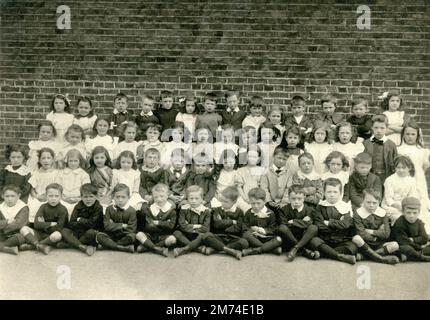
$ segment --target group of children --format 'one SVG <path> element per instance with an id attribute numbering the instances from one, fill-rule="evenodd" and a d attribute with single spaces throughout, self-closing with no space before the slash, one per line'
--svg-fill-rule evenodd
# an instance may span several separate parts
<path id="1" fill-rule="evenodd" d="M 424 148 L 421 129 L 401 111 L 402 101 L 397 91 L 391 91 L 381 96 L 385 112 L 373 116 L 369 115 L 368 101 L 361 97 L 352 101 L 352 114 L 347 118 L 336 112 L 336 99 L 329 94 L 321 99 L 322 110 L 314 118 L 306 115 L 306 100 L 299 95 L 292 97 L 290 111 L 274 105 L 265 115 L 264 99 L 256 96 L 251 98 L 247 113 L 239 108 L 240 94 L 232 91 L 225 94 L 227 109 L 217 112 L 217 96 L 209 92 L 202 101 L 204 111 L 200 112 L 195 97 L 181 99 L 183 109 L 179 111 L 173 105 L 174 100 L 172 92 L 162 91 L 158 109 L 152 96 L 144 95 L 140 101 L 141 112 L 135 115 L 128 107 L 128 97 L 120 92 L 115 96 L 113 113 L 108 117 L 97 116 L 89 97 L 80 97 L 77 102 L 77 114 L 72 114 L 67 96 L 57 95 L 52 100 L 52 110 L 38 126 L 39 139 L 27 145 L 7 145 L 6 156 L 10 164 L 0 172 L 0 185 L 3 201 L 0 205 L 0 250 L 12 254 L 25 250 L 37 250 L 46 254 L 53 248 L 76 248 L 91 256 L 97 248 L 141 253 L 149 250 L 167 257 L 171 246 L 175 257 L 194 251 L 207 255 L 217 252 L 223 252 L 236 258 L 254 254 L 287 252 L 287 260 L 292 262 L 299 253 L 312 260 L 323 256 L 352 264 L 366 257 L 378 262 L 392 264 L 407 260 L 430 261 L 430 246 L 428 241 L 430 209 L 425 172 L 429 165 L 429 151 Z"/>

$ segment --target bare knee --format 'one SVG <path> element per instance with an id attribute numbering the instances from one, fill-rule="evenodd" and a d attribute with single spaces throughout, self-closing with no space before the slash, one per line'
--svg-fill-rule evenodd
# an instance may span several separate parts
<path id="1" fill-rule="evenodd" d="M 172 246 L 176 244 L 177 242 L 176 237 L 175 237 L 172 235 L 170 235 L 170 236 L 166 238 L 165 243 L 166 246 Z"/>
<path id="2" fill-rule="evenodd" d="M 359 247 L 362 247 L 365 243 L 365 242 L 360 235 L 356 235 L 352 238 L 352 242 Z"/>
<path id="3" fill-rule="evenodd" d="M 398 243 L 394 241 L 390 242 L 387 243 L 383 245 L 386 249 L 388 253 L 393 253 L 399 250 L 400 248 Z"/>
<path id="4" fill-rule="evenodd" d="M 55 243 L 61 241 L 62 237 L 61 233 L 58 231 L 56 231 L 52 233 L 49 237 L 50 240 Z"/>
<path id="5" fill-rule="evenodd" d="M 21 235 L 25 237 L 25 236 L 29 234 L 33 234 L 33 230 L 29 227 L 27 226 L 23 226 L 19 231 Z"/>

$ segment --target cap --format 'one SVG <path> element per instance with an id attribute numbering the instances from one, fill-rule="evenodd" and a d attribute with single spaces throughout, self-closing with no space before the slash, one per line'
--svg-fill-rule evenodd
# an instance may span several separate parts
<path id="1" fill-rule="evenodd" d="M 402 208 L 405 209 L 407 208 L 418 209 L 421 207 L 421 204 L 419 199 L 414 197 L 408 197 L 402 200 Z"/>

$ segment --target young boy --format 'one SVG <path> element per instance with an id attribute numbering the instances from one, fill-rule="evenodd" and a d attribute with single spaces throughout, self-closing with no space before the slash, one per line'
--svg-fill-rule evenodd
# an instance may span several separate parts
<path id="1" fill-rule="evenodd" d="M 361 205 L 364 198 L 364 193 L 362 192 L 366 189 L 372 189 L 382 194 L 382 185 L 379 177 L 374 174 L 370 172 L 372 167 L 372 157 L 367 153 L 364 152 L 357 155 L 354 159 L 355 166 L 354 167 L 354 172 L 350 175 L 349 181 L 345 187 L 345 191 L 343 200 L 346 202 L 351 201 L 352 207 L 355 208 L 359 208 Z"/>
<path id="2" fill-rule="evenodd" d="M 138 219 L 138 233 L 136 234 L 136 238 L 140 243 L 137 249 L 137 253 L 142 253 L 146 249 L 163 256 L 168 257 L 168 247 L 176 244 L 176 239 L 173 233 L 176 222 L 176 214 L 175 205 L 168 200 L 169 194 L 169 190 L 167 185 L 160 183 L 152 187 L 152 196 L 154 203 L 149 206 L 146 203 L 142 208 L 137 217 Z"/>
<path id="3" fill-rule="evenodd" d="M 247 240 L 251 248 L 242 250 L 242 256 L 252 255 L 270 252 L 274 252 L 276 254 L 281 254 L 282 250 L 281 248 L 282 242 L 281 237 L 275 235 L 276 225 L 276 218 L 274 213 L 265 206 L 266 198 L 266 192 L 260 188 L 254 188 L 249 191 L 248 196 L 251 207 L 245 214 L 243 221 L 243 238 Z"/>
<path id="4" fill-rule="evenodd" d="M 316 207 L 315 214 L 313 218 L 314 223 L 318 228 L 318 236 L 313 238 L 310 242 L 310 246 L 315 250 L 318 250 L 329 258 L 355 265 L 356 261 L 357 246 L 352 241 L 353 228 L 352 209 L 350 203 L 343 202 L 341 197 L 342 193 L 342 184 L 340 180 L 336 178 L 327 178 L 324 183 L 324 192 L 325 200 L 320 202 L 320 204 Z"/>
<path id="5" fill-rule="evenodd" d="M 392 229 L 392 239 L 396 241 L 399 245 L 400 252 L 402 255 L 402 261 L 408 260 L 430 262 L 430 248 L 429 239 L 424 227 L 424 223 L 418 218 L 420 213 L 421 204 L 418 198 L 408 197 L 402 200 L 402 208 L 403 214 L 395 223 Z"/>
<path id="6" fill-rule="evenodd" d="M 140 132 L 146 132 L 147 126 L 150 123 L 160 124 L 160 123 L 159 119 L 155 116 L 153 112 L 154 106 L 154 98 L 148 95 L 143 95 L 141 98 L 141 104 L 140 102 L 141 110 L 142 110 L 136 117 L 136 124 L 138 125 Z"/>
<path id="7" fill-rule="evenodd" d="M 262 114 L 264 107 L 264 102 L 262 97 L 258 96 L 253 96 L 250 101 L 249 110 L 250 110 L 250 114 L 246 116 L 242 123 L 242 128 L 244 128 L 249 126 L 255 128 L 257 131 L 266 120 L 266 116 L 265 118 Z"/>
<path id="8" fill-rule="evenodd" d="M 358 137 L 362 138 L 364 140 L 369 139 L 372 134 L 372 115 L 368 114 L 368 100 L 362 97 L 358 97 L 352 101 L 352 114 L 347 119 L 348 122 L 352 124 L 355 128 L 357 132 Z"/>
<path id="9" fill-rule="evenodd" d="M 186 179 L 185 186 L 187 188 L 193 185 L 196 185 L 202 188 L 204 197 L 204 204 L 209 204 L 214 197 L 216 192 L 216 186 L 213 173 L 211 171 L 211 166 L 205 156 L 201 155 L 197 155 L 193 157 L 193 163 L 192 168 Z"/>
<path id="10" fill-rule="evenodd" d="M 177 148 L 172 151 L 171 158 L 171 163 L 170 167 L 166 172 L 166 182 L 169 187 L 170 192 L 169 199 L 174 202 L 177 206 L 181 204 L 184 200 L 185 196 L 185 186 L 190 170 L 186 167 L 185 162 L 185 151 L 181 148 Z"/>
<path id="11" fill-rule="evenodd" d="M 160 152 L 154 148 L 150 148 L 145 152 L 144 165 L 139 168 L 141 181 L 139 193 L 146 201 L 151 202 L 152 200 L 151 191 L 153 187 L 158 183 L 166 183 L 166 177 L 165 170 L 159 166 L 160 156 Z"/>
<path id="12" fill-rule="evenodd" d="M 161 104 L 160 108 L 155 111 L 154 114 L 159 120 L 162 127 L 162 132 L 167 129 L 173 127 L 178 111 L 176 108 L 173 108 L 173 93 L 170 91 L 164 90 L 166 91 L 162 91 L 160 96 Z"/>
<path id="13" fill-rule="evenodd" d="M 304 114 L 305 113 L 306 103 L 304 98 L 299 95 L 295 95 L 291 100 L 291 115 L 286 116 L 285 121 L 285 129 L 287 130 L 294 126 L 298 126 L 302 132 L 303 136 L 305 136 L 311 132 L 313 127 L 313 123 L 311 118 Z"/>
<path id="14" fill-rule="evenodd" d="M 53 247 L 62 240 L 62 236 L 61 232 L 68 221 L 68 213 L 66 207 L 60 203 L 62 196 L 63 190 L 62 186 L 56 183 L 51 183 L 46 188 L 47 203 L 42 204 L 36 214 L 34 221 L 34 230 L 26 226 L 21 229 L 21 233 L 25 238 L 27 243 L 31 244 L 30 248 L 24 245 L 20 247 L 21 250 L 36 249 L 46 254 L 50 251 L 51 247 Z"/>
<path id="15" fill-rule="evenodd" d="M 6 185 L 2 191 L 4 202 L 0 204 L 0 251 L 3 252 L 18 255 L 18 246 L 19 246 L 25 243 L 25 239 L 20 232 L 21 228 L 28 224 L 29 216 L 29 207 L 20 199 L 21 195 L 20 187 L 13 185 Z"/>
<path id="16" fill-rule="evenodd" d="M 321 256 L 318 251 L 312 251 L 306 248 L 305 247 L 311 239 L 317 236 L 318 228 L 312 224 L 312 218 L 314 214 L 314 208 L 305 203 L 305 193 L 303 189 L 300 185 L 292 185 L 289 191 L 289 204 L 282 208 L 279 213 L 279 223 L 278 232 L 282 239 L 283 243 L 287 250 L 290 250 L 287 255 L 287 260 L 291 262 L 293 261 L 298 253 L 303 253 L 308 259 L 317 259 Z"/>
<path id="17" fill-rule="evenodd" d="M 103 232 L 97 233 L 96 240 L 101 246 L 113 250 L 133 253 L 134 249 L 135 235 L 137 223 L 136 211 L 128 203 L 130 196 L 130 189 L 124 184 L 119 184 L 114 187 L 112 194 L 114 205 L 109 206 L 106 210 L 103 222 L 104 226 Z"/>
<path id="18" fill-rule="evenodd" d="M 81 200 L 74 208 L 69 222 L 65 228 L 61 232 L 63 240 L 67 243 L 90 256 L 94 254 L 97 244 L 95 240 L 97 233 L 103 229 L 103 208 L 97 199 L 98 192 L 98 188 L 91 184 L 85 184 L 80 187 Z"/>
<path id="19" fill-rule="evenodd" d="M 394 159 L 397 155 L 397 148 L 395 144 L 385 136 L 387 130 L 388 120 L 385 115 L 381 114 L 382 115 L 375 115 L 372 119 L 372 136 L 363 142 L 365 148 L 365 152 L 372 156 L 372 168 L 371 172 L 379 177 L 382 185 L 383 185 L 387 177 L 394 173 L 395 170 L 394 165 Z"/>
<path id="20" fill-rule="evenodd" d="M 197 115 L 196 123 L 195 128 L 208 127 L 211 133 L 214 140 L 217 139 L 217 129 L 221 126 L 222 122 L 222 118 L 216 111 L 217 101 L 217 97 L 215 93 L 211 92 L 205 95 L 203 105 L 205 112 L 202 114 Z"/>
<path id="21" fill-rule="evenodd" d="M 247 115 L 245 111 L 239 109 L 239 100 L 240 96 L 238 91 L 227 91 L 225 95 L 226 100 L 227 104 L 227 109 L 221 112 L 222 122 L 224 124 L 229 124 L 233 126 L 235 131 L 236 131 L 242 128 L 242 123 L 246 116 Z"/>
<path id="22" fill-rule="evenodd" d="M 329 135 L 328 140 L 334 143 L 335 139 L 335 131 L 337 124 L 338 124 L 346 120 L 343 115 L 335 112 L 337 105 L 337 98 L 330 94 L 328 94 L 323 96 L 321 100 L 322 112 L 317 114 L 314 119 L 314 127 L 316 127 L 318 122 L 325 123 L 329 129 Z"/>
<path id="23" fill-rule="evenodd" d="M 358 250 L 374 261 L 387 264 L 395 264 L 399 263 L 399 259 L 395 256 L 385 255 L 396 251 L 400 248 L 396 242 L 386 242 L 390 235 L 390 226 L 388 217 L 384 209 L 379 206 L 382 197 L 380 192 L 373 189 L 364 189 L 364 199 L 361 206 L 355 212 L 353 217 L 356 233 L 352 240 L 357 245 Z M 362 260 L 361 254 L 357 253 L 357 261 Z"/>
<path id="24" fill-rule="evenodd" d="M 267 206 L 272 210 L 277 210 L 284 206 L 288 203 L 288 194 L 287 187 L 290 182 L 293 173 L 287 169 L 286 162 L 287 164 L 288 155 L 285 149 L 279 146 L 275 148 L 273 158 L 273 163 L 270 167 L 266 175 L 261 176 L 260 187 L 265 191 Z"/>
<path id="25" fill-rule="evenodd" d="M 110 129 L 113 133 L 115 137 L 119 137 L 120 133 L 119 127 L 124 123 L 135 120 L 134 114 L 132 110 L 127 110 L 128 106 L 128 97 L 123 93 L 118 93 L 114 99 L 114 109 L 110 117 Z"/>

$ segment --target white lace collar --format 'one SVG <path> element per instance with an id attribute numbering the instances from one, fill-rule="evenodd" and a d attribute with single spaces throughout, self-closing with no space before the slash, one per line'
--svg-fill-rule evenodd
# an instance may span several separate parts
<path id="1" fill-rule="evenodd" d="M 160 170 L 160 166 L 158 166 L 158 165 L 153 168 L 149 168 L 145 165 L 142 166 L 142 171 L 153 173 L 157 171 L 159 168 Z"/>
<path id="2" fill-rule="evenodd" d="M 12 219 L 16 218 L 15 217 L 21 209 L 25 207 L 27 205 L 21 200 L 19 198 L 17 202 L 14 206 L 10 207 L 4 202 L 1 204 L 0 205 L 0 211 L 7 220 Z"/>
<path id="3" fill-rule="evenodd" d="M 30 169 L 26 166 L 25 165 L 21 165 L 18 169 L 13 169 L 12 165 L 7 165 L 5 169 L 7 171 L 12 172 L 10 173 L 15 173 L 19 175 L 24 176 L 29 175 L 27 174 L 31 173 Z"/>
<path id="4" fill-rule="evenodd" d="M 299 170 L 298 172 L 297 170 L 297 174 L 299 178 L 306 179 L 313 181 L 313 180 L 317 180 L 321 179 L 321 176 L 317 173 L 314 171 L 308 174 L 306 174 Z"/>
<path id="5" fill-rule="evenodd" d="M 327 200 L 321 200 L 319 203 L 319 205 L 326 207 L 335 207 L 340 214 L 347 214 L 349 213 L 351 217 L 352 215 L 352 210 L 351 203 L 349 202 L 345 202 L 341 200 L 334 204 L 329 203 Z"/>
<path id="6" fill-rule="evenodd" d="M 140 114 L 142 116 L 147 116 L 148 117 L 153 116 L 153 111 L 152 110 L 147 113 L 145 114 L 142 110 Z"/>
<path id="7" fill-rule="evenodd" d="M 166 212 L 172 208 L 172 204 L 168 201 L 161 207 L 159 206 L 155 203 L 153 203 L 150 207 L 151 213 L 155 216 L 159 216 L 157 215 L 161 212 L 159 211 Z"/>
<path id="8" fill-rule="evenodd" d="M 359 216 L 364 219 L 365 219 L 368 217 L 373 214 L 382 218 L 385 217 L 386 213 L 386 211 L 380 207 L 377 208 L 374 213 L 371 213 L 367 211 L 364 207 L 361 207 L 356 210 L 356 211 Z"/>

